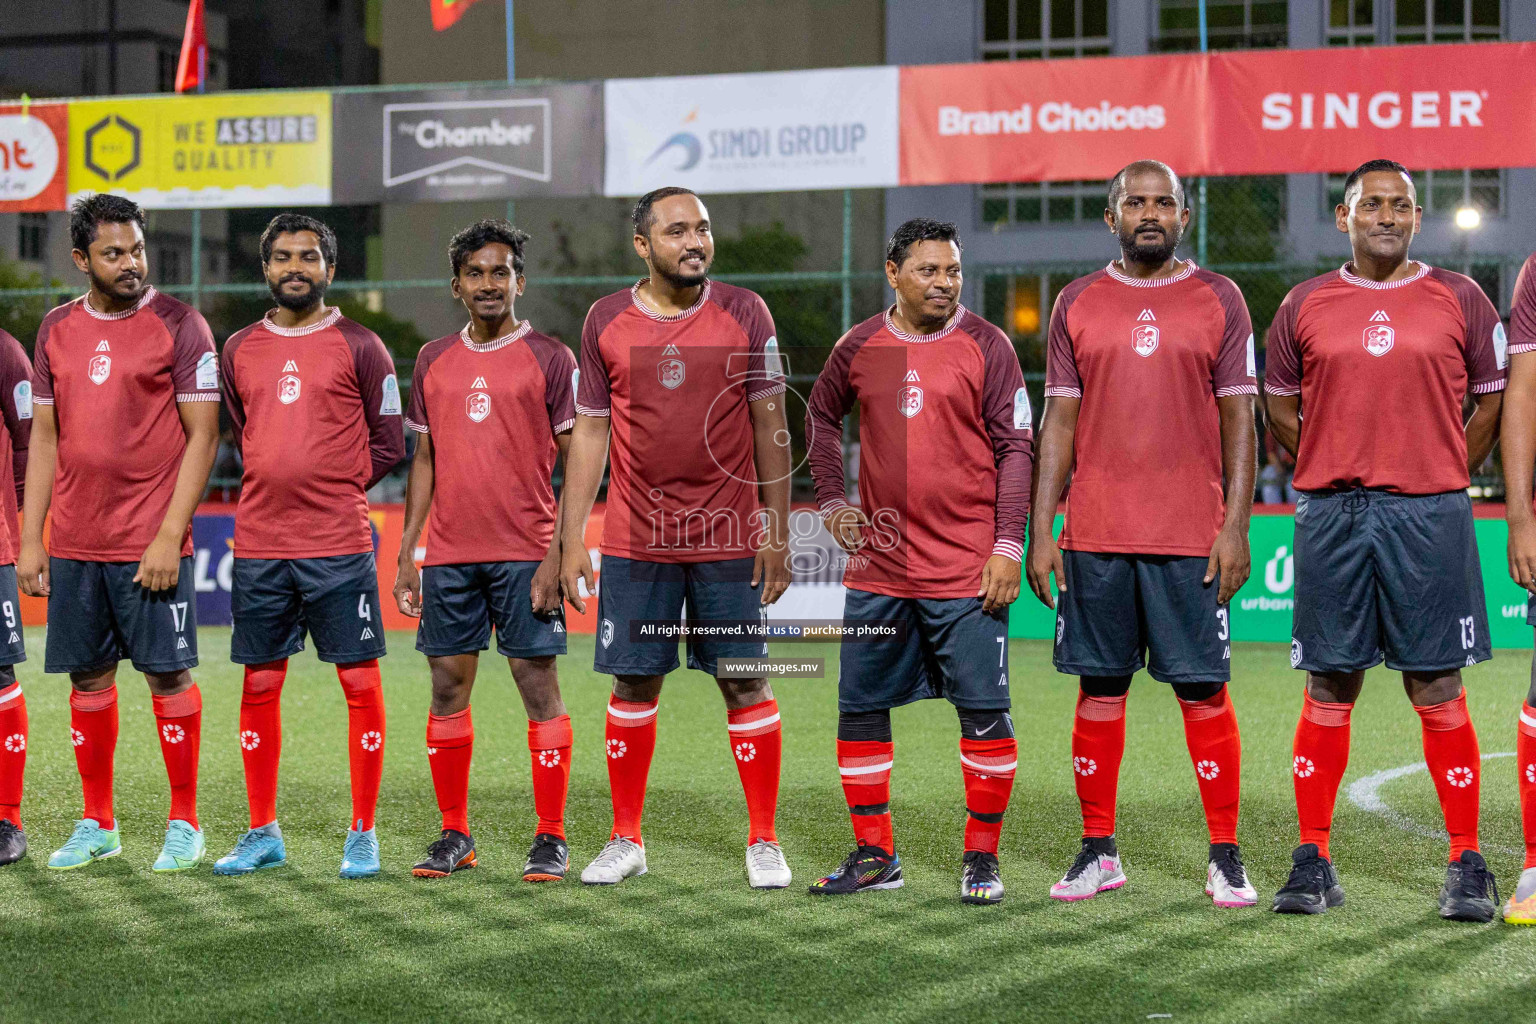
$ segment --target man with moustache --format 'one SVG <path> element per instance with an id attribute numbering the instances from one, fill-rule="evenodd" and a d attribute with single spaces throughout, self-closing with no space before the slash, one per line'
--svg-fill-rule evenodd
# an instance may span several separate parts
<path id="1" fill-rule="evenodd" d="M 1153 679 L 1172 684 L 1210 835 L 1204 890 L 1218 907 L 1252 907 L 1258 900 L 1241 860 L 1236 834 L 1241 753 L 1237 721 L 1226 689 L 1230 674 L 1229 600 L 1249 576 L 1248 527 L 1256 468 L 1254 338 L 1244 299 L 1234 282 L 1174 256 L 1190 218 L 1180 178 L 1161 162 L 1142 160 L 1124 167 L 1110 182 L 1105 222 L 1119 243 L 1121 258 L 1063 288 L 1052 311 L 1028 568 L 1029 584 L 1041 602 L 1057 611 L 1054 665 L 1081 680 L 1072 735 L 1073 771 L 1083 819 L 1082 847 L 1050 896 L 1067 901 L 1087 899 L 1126 882 L 1114 834 L 1119 770 L 1124 748 L 1126 699 L 1134 673 L 1145 665 Z M 1054 516 L 1070 475 L 1071 485 L 1060 543 L 1053 536 Z"/>
<path id="2" fill-rule="evenodd" d="M 321 661 L 335 664 L 348 707 L 352 807 L 339 875 L 344 878 L 366 877 L 380 870 L 374 816 L 382 771 L 385 723 L 378 659 L 385 651 L 366 491 L 404 457 L 400 394 L 391 356 L 379 338 L 323 301 L 335 273 L 336 239 L 329 226 L 307 216 L 285 213 L 271 220 L 260 239 L 263 269 L 277 308 L 227 341 L 222 356 L 223 393 L 245 462 L 234 537 L 232 661 L 245 666 L 239 737 L 247 782 L 251 828 L 215 866 L 215 874 L 239 875 L 285 863 L 286 854 L 276 814 L 277 773 L 281 744 L 280 697 L 289 657 L 303 650 L 307 632 Z"/>
<path id="3" fill-rule="evenodd" d="M 114 759 L 118 733 L 117 664 L 125 656 L 148 680 L 172 796 L 165 843 L 153 870 L 185 871 L 199 864 L 206 852 L 196 806 L 202 699 L 189 670 L 198 663 L 190 523 L 215 458 L 218 434 L 218 365 L 210 329 L 197 311 L 149 286 L 142 210 L 119 195 L 99 194 L 77 199 L 69 216 L 74 263 L 90 282 L 89 293 L 47 314 L 34 346 L 33 419 L 18 574 L 22 592 L 49 598 L 45 671 L 70 674 L 71 737 L 84 790 L 84 813 L 67 842 L 48 859 L 52 870 L 73 870 L 122 852 L 113 804 Z M 42 532 L 52 513 L 46 550 Z"/>
<path id="4" fill-rule="evenodd" d="M 998 864 L 1000 835 L 1017 765 L 1007 661 L 1008 606 L 1017 598 L 1031 474 L 1031 414 L 1019 361 L 1006 334 L 961 305 L 961 242 L 955 225 L 920 217 L 901 224 L 887 243 L 885 273 L 897 300 L 891 307 L 852 329 L 835 345 L 808 401 L 806 430 L 818 503 L 827 530 L 849 555 L 843 625 L 894 626 L 897 635 L 842 644 L 838 680 L 837 762 L 857 845 L 842 865 L 810 886 L 810 894 L 828 896 L 897 888 L 904 884 L 889 804 L 894 751 L 890 709 L 923 699 L 946 698 L 956 707 L 966 813 L 959 896 L 967 904 L 996 904 L 1005 897 Z M 858 406 L 861 461 L 859 508 L 846 501 L 842 452 L 843 419 Z"/>
<path id="5" fill-rule="evenodd" d="M 633 209 L 633 246 L 648 268 L 647 278 L 594 304 L 586 319 L 561 521 L 563 592 L 580 612 L 595 580 L 583 533 L 598 490 L 611 435 L 612 462 L 604 524 L 596 670 L 616 676 L 607 718 L 607 749 L 614 818 L 610 841 L 581 875 L 585 884 L 614 884 L 647 871 L 640 822 L 655 739 L 658 697 L 666 674 L 679 667 L 675 637 L 662 644 L 640 635 L 644 623 L 677 624 L 686 601 L 689 619 L 746 631 L 789 583 L 787 535 L 790 465 L 782 372 L 772 317 L 757 294 L 707 277 L 714 254 L 712 227 L 704 202 L 690 190 L 668 186 L 642 196 Z M 727 733 L 746 799 L 749 821 L 746 872 L 753 888 L 784 888 L 792 878 L 774 829 L 782 743 L 779 710 L 766 678 L 721 678 L 718 659 L 766 657 L 762 639 L 688 637 L 688 666 L 715 676 L 727 708 Z"/>
<path id="6" fill-rule="evenodd" d="M 1467 486 L 1494 443 L 1506 381 L 1506 336 L 1496 311 L 1474 280 L 1408 258 L 1422 215 L 1407 169 L 1393 160 L 1370 160 L 1349 174 L 1335 226 L 1350 237 L 1352 260 L 1337 271 L 1300 283 L 1283 301 L 1269 333 L 1265 389 L 1270 430 L 1296 458 L 1295 600 L 1291 664 L 1307 673 L 1304 704 L 1294 743 L 1293 774 L 1301 837 L 1288 882 L 1274 897 L 1276 912 L 1318 914 L 1343 903 L 1344 894 L 1328 848 L 1335 797 L 1348 760 L 1351 712 L 1367 669 L 1382 662 L 1403 675 L 1404 688 L 1421 721 L 1425 757 L 1450 835 L 1450 861 L 1438 908 L 1445 919 L 1488 922 L 1495 914 L 1493 877 L 1478 849 L 1479 747 L 1467 710 L 1460 669 L 1491 658 L 1486 608 Z M 1473 412 L 1463 423 L 1463 403 L 1469 398 Z"/>
<path id="7" fill-rule="evenodd" d="M 524 287 L 526 233 L 501 220 L 481 220 L 455 235 L 449 244 L 453 293 L 470 315 L 464 329 L 423 346 L 414 368 L 406 425 L 419 435 L 412 463 L 394 596 L 403 614 L 421 617 L 416 648 L 427 656 L 433 688 L 425 738 L 443 829 L 412 874 L 437 879 L 478 862 L 468 820 L 468 781 L 474 734 L 469 704 L 480 657 L 495 627 L 498 653 L 506 657 L 529 719 L 528 734 L 537 825 L 522 877 L 531 882 L 563 880 L 568 866 L 564 814 L 571 764 L 573 730 L 557 683 L 556 656 L 567 652 L 559 589 L 558 511 L 552 481 L 557 455 L 568 451 L 574 418 L 575 358 L 566 346 L 514 317 L 514 302 Z M 424 571 L 417 571 L 415 554 L 424 526 L 428 532 Z"/>

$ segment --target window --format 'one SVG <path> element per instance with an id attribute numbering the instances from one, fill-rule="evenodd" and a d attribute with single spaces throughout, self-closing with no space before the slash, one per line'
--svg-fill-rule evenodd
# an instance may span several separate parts
<path id="1" fill-rule="evenodd" d="M 1375 14 L 1376 0 L 1330 0 L 1328 7 L 1328 23 L 1326 27 L 1327 44 L 1333 46 L 1350 46 L 1371 45 L 1377 41 Z"/>
<path id="2" fill-rule="evenodd" d="M 984 0 L 981 54 L 984 60 L 1072 57 L 1107 54 L 1111 52 L 1108 9 L 1110 0 Z"/>
<path id="3" fill-rule="evenodd" d="M 1453 169 L 1410 172 L 1415 185 L 1419 204 L 1423 207 L 1425 216 L 1450 217 L 1462 206 L 1473 206 L 1486 217 L 1503 217 L 1503 172 L 1499 169 Z M 1325 219 L 1333 219 L 1335 206 L 1343 201 L 1345 174 L 1334 174 L 1327 177 Z"/>
<path id="4" fill-rule="evenodd" d="M 1400 43 L 1457 42 L 1496 40 L 1502 37 L 1501 0 L 1397 0 L 1395 7 L 1395 42 Z"/>
<path id="5" fill-rule="evenodd" d="M 158 267 L 154 272 L 159 279 L 169 284 L 177 284 L 182 283 L 182 255 L 180 249 L 173 246 L 164 246 L 159 249 L 157 257 Z"/>
<path id="6" fill-rule="evenodd" d="M 1080 180 L 1076 181 L 1025 183 L 1007 183 L 984 185 L 979 188 L 982 223 L 1002 226 L 1092 222 L 1101 219 L 1106 203 L 1106 183 L 1102 180 Z"/>
<path id="7" fill-rule="evenodd" d="M 1206 0 L 1208 45 L 1211 50 L 1228 49 L 1284 47 L 1288 44 L 1288 3 L 1284 0 Z M 1152 48 L 1162 51 L 1191 51 L 1199 49 L 1199 0 L 1159 0 L 1157 36 Z"/>
<path id="8" fill-rule="evenodd" d="M 38 261 L 43 260 L 47 239 L 47 215 L 42 213 L 21 213 L 18 218 L 18 233 L 17 252 L 19 260 Z"/>

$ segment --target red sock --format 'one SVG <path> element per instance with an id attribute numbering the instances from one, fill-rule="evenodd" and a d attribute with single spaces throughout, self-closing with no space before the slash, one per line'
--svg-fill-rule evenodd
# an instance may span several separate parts
<path id="1" fill-rule="evenodd" d="M 349 733 L 348 743 L 352 797 L 351 827 L 361 831 L 372 829 L 382 775 L 385 732 L 385 713 L 378 660 L 372 660 L 337 666 L 338 677 L 345 693 L 348 707 Z"/>
<path id="2" fill-rule="evenodd" d="M 276 795 L 282 742 L 280 701 L 288 661 L 282 660 L 264 664 L 246 666 L 239 717 L 240 740 L 248 797 L 250 829 L 259 828 L 276 821 Z"/>
<path id="3" fill-rule="evenodd" d="M 1080 690 L 1071 738 L 1075 784 L 1081 808 L 1084 837 L 1107 837 L 1114 835 L 1119 771 L 1125 745 L 1125 718 L 1126 696 L 1110 697 L 1089 696 Z"/>
<path id="4" fill-rule="evenodd" d="M 426 732 L 427 751 L 433 784 L 442 818 L 442 828 L 469 834 L 467 806 L 468 784 L 474 737 L 471 709 L 467 706 L 463 711 L 443 717 L 429 713 Z"/>
<path id="5" fill-rule="evenodd" d="M 1304 692 L 1304 703 L 1293 745 L 1293 783 L 1298 812 L 1300 844 L 1316 843 L 1320 856 L 1331 859 L 1329 837 L 1337 792 L 1349 760 L 1351 704 L 1320 702 Z"/>
<path id="6" fill-rule="evenodd" d="M 991 740 L 977 740 L 962 736 L 959 742 L 967 813 L 964 840 L 964 850 L 997 854 L 1003 817 L 1009 801 L 1017 765 L 1017 745 L 1013 736 Z"/>
<path id="7" fill-rule="evenodd" d="M 113 803 L 113 772 L 118 733 L 118 714 L 117 693 L 115 684 L 103 690 L 90 692 L 72 689 L 70 697 L 71 715 L 71 741 L 74 746 L 78 769 L 81 776 L 84 799 L 83 818 L 93 819 L 104 829 L 110 830 L 115 827 Z"/>
<path id="8" fill-rule="evenodd" d="M 890 853 L 894 852 L 893 828 L 889 804 L 894 745 L 892 741 L 845 740 L 839 739 L 836 744 L 839 769 L 856 841 L 859 845 L 876 846 Z"/>
<path id="9" fill-rule="evenodd" d="M 641 827 L 649 769 L 654 751 L 658 702 L 628 702 L 612 697 L 608 706 L 606 733 L 608 768 L 614 817 L 612 837 L 624 836 L 642 844 Z"/>
<path id="10" fill-rule="evenodd" d="M 189 689 L 174 695 L 152 695 L 152 703 L 171 792 L 169 820 L 184 820 L 194 828 L 200 827 L 197 816 L 197 790 L 200 744 L 202 704 L 200 691 L 195 682 Z"/>
<path id="11" fill-rule="evenodd" d="M 19 683 L 14 682 L 7 686 L 0 686 L 0 819 L 7 820 L 20 827 L 22 823 L 19 810 L 22 797 L 28 733 L 28 723 L 25 700 Z"/>
<path id="12" fill-rule="evenodd" d="M 1516 744 L 1517 772 L 1517 782 L 1521 808 L 1523 831 L 1525 842 L 1525 859 L 1523 868 L 1536 867 L 1536 709 L 1527 704 L 1522 705 L 1518 720 Z"/>
<path id="13" fill-rule="evenodd" d="M 1187 747 L 1195 770 L 1211 843 L 1237 843 L 1236 832 L 1239 809 L 1241 743 L 1237 721 L 1226 686 L 1216 695 L 1201 701 L 1178 701 L 1184 720 Z"/>
<path id="14" fill-rule="evenodd" d="M 1450 839 L 1450 861 L 1457 861 L 1464 850 L 1479 851 L 1478 829 L 1481 765 L 1478 741 L 1466 707 L 1464 691 L 1451 700 L 1431 706 L 1414 706 L 1421 719 L 1423 742 L 1427 765 L 1441 805 Z"/>
<path id="15" fill-rule="evenodd" d="M 571 768 L 573 733 L 569 715 L 562 716 L 542 722 L 528 721 L 528 741 L 531 759 L 535 809 L 538 819 L 536 832 L 565 838 L 564 818 Z"/>
<path id="16" fill-rule="evenodd" d="M 728 736 L 745 796 L 749 817 L 749 844 L 762 840 L 776 841 L 775 818 L 780 779 L 782 744 L 782 727 L 777 701 L 771 699 L 745 708 L 728 710 Z"/>

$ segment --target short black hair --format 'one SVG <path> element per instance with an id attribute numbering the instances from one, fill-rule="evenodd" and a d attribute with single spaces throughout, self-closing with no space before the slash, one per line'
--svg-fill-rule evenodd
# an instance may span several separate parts
<path id="1" fill-rule="evenodd" d="M 639 198 L 632 209 L 631 216 L 635 233 L 649 238 L 655 219 L 652 209 L 655 203 L 663 199 L 680 195 L 688 195 L 697 197 L 697 193 L 687 188 L 679 186 L 667 186 L 649 192 Z"/>
<path id="2" fill-rule="evenodd" d="M 1130 174 L 1151 171 L 1165 173 L 1170 179 L 1173 186 L 1173 193 L 1181 210 L 1187 207 L 1186 196 L 1182 181 L 1174 170 L 1167 164 L 1156 160 L 1145 159 L 1135 161 L 1127 165 L 1114 175 L 1108 184 L 1107 197 L 1108 209 L 1116 211 L 1125 191 L 1125 180 Z"/>
<path id="3" fill-rule="evenodd" d="M 888 242 L 886 253 L 887 261 L 895 263 L 899 269 L 914 244 L 924 241 L 952 242 L 958 251 L 962 249 L 959 233 L 955 224 L 928 218 L 913 218 L 898 227 Z"/>
<path id="4" fill-rule="evenodd" d="M 511 250 L 513 258 L 513 268 L 516 275 L 522 275 L 525 265 L 524 248 L 530 237 L 528 233 L 515 227 L 506 220 L 499 218 L 487 218 L 476 222 L 461 230 L 452 237 L 448 249 L 454 276 L 458 275 L 464 263 L 472 254 L 488 244 L 499 243 L 505 244 Z"/>
<path id="5" fill-rule="evenodd" d="M 145 227 L 144 213 L 138 204 L 124 197 L 106 193 L 99 193 L 79 198 L 72 204 L 70 214 L 70 232 L 72 248 L 85 254 L 97 236 L 98 225 L 104 223 L 136 223 L 142 232 Z"/>
<path id="6" fill-rule="evenodd" d="M 276 238 L 282 234 L 309 231 L 316 235 L 322 255 L 328 267 L 335 267 L 337 255 L 337 242 L 335 234 L 328 225 L 310 216 L 289 212 L 275 216 L 265 228 L 260 239 L 260 254 L 263 265 L 269 263 Z"/>
<path id="7" fill-rule="evenodd" d="M 1408 170 L 1402 163 L 1388 159 L 1373 159 L 1359 166 L 1346 177 L 1343 195 L 1343 205 L 1349 206 L 1351 192 L 1358 192 L 1361 188 L 1361 181 L 1366 174 L 1377 172 L 1395 172 L 1407 179 L 1416 196 L 1416 187 Z"/>

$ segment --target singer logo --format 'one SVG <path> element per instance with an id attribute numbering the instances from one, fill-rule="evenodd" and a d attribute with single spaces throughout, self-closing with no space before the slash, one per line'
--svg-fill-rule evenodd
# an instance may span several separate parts
<path id="1" fill-rule="evenodd" d="M 1482 127 L 1482 106 L 1488 95 L 1486 91 L 1454 90 L 1445 93 L 1434 91 L 1414 91 L 1405 95 L 1395 91 L 1379 91 L 1362 101 L 1361 93 L 1272 93 L 1263 97 L 1261 127 L 1266 130 L 1358 129 L 1361 125 L 1362 106 L 1368 124 L 1379 129 L 1394 129 L 1406 125 L 1411 128 Z"/>

